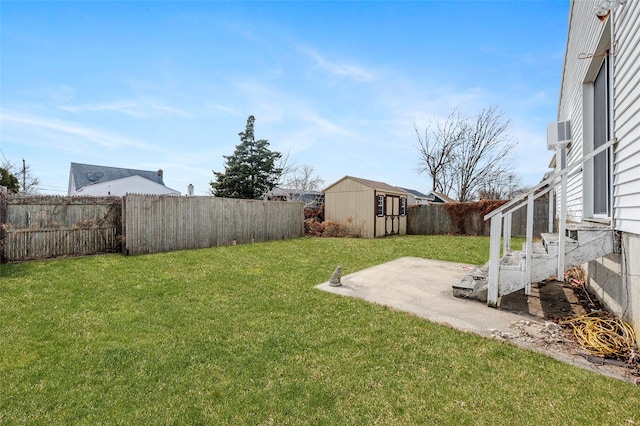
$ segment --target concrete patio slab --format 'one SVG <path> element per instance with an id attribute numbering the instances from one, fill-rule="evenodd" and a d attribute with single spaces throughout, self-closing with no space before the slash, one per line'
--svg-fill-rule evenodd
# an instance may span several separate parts
<path id="1" fill-rule="evenodd" d="M 625 381 L 633 381 L 634 377 L 629 374 L 627 369 L 612 365 L 600 365 L 589 362 L 575 346 L 564 343 L 550 344 L 532 335 L 541 332 L 546 336 L 549 323 L 545 318 L 520 311 L 490 308 L 481 302 L 453 297 L 452 287 L 475 266 L 465 264 L 410 257 L 406 257 L 343 276 L 340 286 L 331 286 L 328 281 L 316 286 L 318 289 L 340 295 L 358 298 L 416 315 L 429 321 L 464 331 L 511 342 L 517 345 L 545 354 L 561 361 Z M 522 293 L 520 297 L 516 296 L 507 302 L 516 309 L 536 303 Z"/>
<path id="2" fill-rule="evenodd" d="M 414 314 L 432 322 L 450 326 L 454 328 L 479 334 L 485 336 L 492 336 L 496 330 L 504 329 L 514 322 L 521 320 L 523 316 L 516 313 L 490 308 L 477 301 L 455 298 L 452 293 L 452 286 L 466 275 L 475 266 L 465 264 L 409 257 L 405 257 L 341 277 L 342 286 L 333 287 L 327 282 L 317 285 L 319 289 L 337 294 L 359 298 L 375 303 Z"/>

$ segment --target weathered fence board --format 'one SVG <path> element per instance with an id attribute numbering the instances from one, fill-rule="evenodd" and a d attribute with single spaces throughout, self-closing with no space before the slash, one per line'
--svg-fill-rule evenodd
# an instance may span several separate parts
<path id="1" fill-rule="evenodd" d="M 435 203 L 429 204 L 412 206 L 408 211 L 407 224 L 407 233 L 413 235 L 432 235 L 455 234 L 461 233 L 460 227 L 453 221 L 444 204 Z M 463 222 L 463 233 L 469 235 L 484 235 L 488 236 L 490 232 L 489 223 L 484 221 L 483 215 L 479 211 L 470 209 Z M 548 226 L 548 199 L 540 198 L 534 202 L 534 235 L 539 235 L 543 232 L 547 232 Z M 522 208 L 512 214 L 512 237 L 524 237 L 526 233 L 526 208 Z"/>
<path id="2" fill-rule="evenodd" d="M 9 262 L 67 256 L 76 256 L 115 252 L 117 245 L 116 227 L 77 229 L 33 229 L 7 230 L 5 236 L 5 260 Z"/>
<path id="3" fill-rule="evenodd" d="M 449 213 L 439 204 L 426 204 L 413 206 L 407 211 L 407 233 L 414 235 L 443 235 L 455 233 L 455 227 Z"/>
<path id="4" fill-rule="evenodd" d="M 303 237 L 304 217 L 302 203 L 229 199 L 210 197 L 180 197 L 137 195 L 128 195 L 124 198 L 123 221 L 126 253 L 131 255 L 196 248 L 200 248 L 273 240 Z"/>
<path id="5" fill-rule="evenodd" d="M 73 197 L 51 196 L 8 196 L 6 200 L 7 212 L 3 222 L 8 228 L 21 229 L 75 228 L 81 227 L 98 226 L 119 220 L 121 206 L 119 197 Z"/>
<path id="6" fill-rule="evenodd" d="M 74 256 L 116 252 L 119 248 L 119 239 L 121 224 L 121 199 L 117 197 L 72 197 L 50 196 L 27 196 L 3 194 L 0 197 L 0 262 L 39 259 L 62 256 Z"/>

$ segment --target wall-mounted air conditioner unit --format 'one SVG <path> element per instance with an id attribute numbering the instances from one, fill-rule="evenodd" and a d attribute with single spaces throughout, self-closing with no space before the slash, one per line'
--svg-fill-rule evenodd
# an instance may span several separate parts
<path id="1" fill-rule="evenodd" d="M 556 122 L 549 124 L 547 134 L 547 146 L 549 150 L 555 150 L 558 146 L 565 145 L 569 144 L 572 140 L 571 131 L 571 125 L 570 120 L 564 121 Z"/>

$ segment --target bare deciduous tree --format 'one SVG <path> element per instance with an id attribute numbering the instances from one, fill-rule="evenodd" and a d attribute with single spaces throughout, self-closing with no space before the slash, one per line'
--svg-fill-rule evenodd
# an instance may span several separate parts
<path id="1" fill-rule="evenodd" d="M 510 121 L 503 118 L 503 114 L 494 105 L 480 111 L 473 119 L 468 121 L 463 142 L 459 146 L 455 153 L 453 164 L 456 170 L 456 183 L 455 187 L 459 201 L 471 201 L 485 185 L 499 179 L 500 175 L 511 170 L 511 158 L 516 145 L 508 134 Z"/>
<path id="2" fill-rule="evenodd" d="M 431 177 L 434 190 L 449 195 L 453 193 L 457 201 L 469 201 L 479 196 L 481 191 L 495 195 L 498 187 L 501 195 L 504 190 L 502 183 L 512 181 L 513 174 L 511 164 L 512 155 L 516 145 L 508 133 L 510 122 L 496 106 L 490 106 L 479 112 L 475 117 L 469 118 L 462 117 L 458 109 L 454 109 L 445 122 L 438 122 L 434 128 L 428 127 L 423 139 L 417 131 L 419 144 L 418 151 L 420 155 L 420 172 L 425 172 Z"/>
<path id="3" fill-rule="evenodd" d="M 493 180 L 485 182 L 481 190 L 479 191 L 478 196 L 481 199 L 495 199 L 493 200 L 512 198 L 519 195 L 523 191 L 527 189 L 523 186 L 520 178 L 513 173 L 505 171 L 497 175 Z"/>
<path id="4" fill-rule="evenodd" d="M 33 194 L 37 193 L 40 183 L 39 178 L 35 177 L 32 175 L 30 166 L 22 159 L 22 167 L 17 167 L 15 164 L 8 160 L 3 160 L 0 167 L 6 170 L 18 179 L 19 187 L 19 192 L 26 194 Z"/>
<path id="5" fill-rule="evenodd" d="M 319 191 L 324 183 L 324 180 L 315 174 L 313 167 L 309 165 L 304 165 L 300 167 L 291 167 L 288 174 L 285 178 L 283 186 L 289 189 L 294 189 L 300 198 L 305 192 L 314 191 Z"/>
<path id="6" fill-rule="evenodd" d="M 432 179 L 432 190 L 446 194 L 450 192 L 453 186 L 452 174 L 450 172 L 453 160 L 453 153 L 462 141 L 464 136 L 465 122 L 459 113 L 458 109 L 454 109 L 445 121 L 430 121 L 422 137 L 414 123 L 414 127 L 418 140 L 418 145 L 417 149 L 420 154 L 420 158 L 418 171 L 421 173 L 426 172 Z"/>

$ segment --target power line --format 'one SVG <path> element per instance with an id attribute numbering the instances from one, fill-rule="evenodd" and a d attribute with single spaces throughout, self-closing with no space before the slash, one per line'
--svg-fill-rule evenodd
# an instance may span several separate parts
<path id="1" fill-rule="evenodd" d="M 8 162 L 8 160 L 4 154 L 4 153 L 1 147 L 0 148 L 0 153 L 5 162 Z"/>

